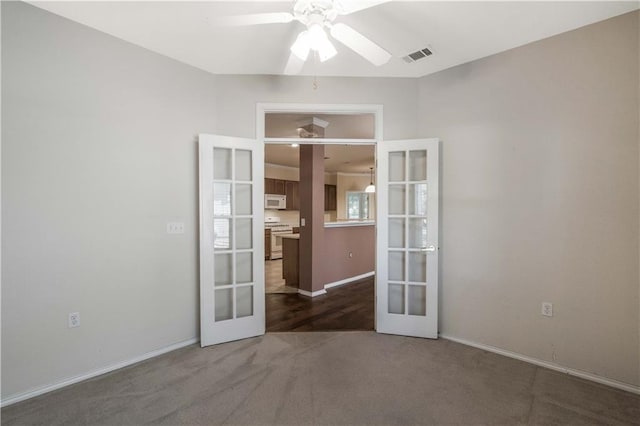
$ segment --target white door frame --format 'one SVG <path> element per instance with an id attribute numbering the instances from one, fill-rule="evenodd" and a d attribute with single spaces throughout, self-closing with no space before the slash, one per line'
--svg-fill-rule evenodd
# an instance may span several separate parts
<path id="1" fill-rule="evenodd" d="M 289 144 L 293 143 L 302 144 L 323 144 L 327 145 L 332 144 L 373 145 L 375 154 L 377 151 L 377 144 L 383 139 L 383 105 L 379 104 L 326 104 L 284 103 L 257 103 L 256 108 L 256 140 L 265 144 Z M 370 139 L 307 138 L 267 138 L 265 135 L 265 117 L 267 113 L 308 113 L 344 115 L 363 114 L 374 114 L 374 138 Z M 376 213 L 375 224 L 376 222 L 375 231 L 377 233 L 378 216 Z M 374 164 L 374 169 L 377 174 L 377 158 Z M 374 315 L 374 329 L 377 323 Z M 375 237 L 377 242 L 377 234 Z M 374 302 L 374 310 L 376 309 Z"/>

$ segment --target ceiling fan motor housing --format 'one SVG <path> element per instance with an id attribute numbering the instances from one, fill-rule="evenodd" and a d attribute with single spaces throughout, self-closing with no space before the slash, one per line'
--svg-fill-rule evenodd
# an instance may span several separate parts
<path id="1" fill-rule="evenodd" d="M 323 27 L 335 20 L 339 12 L 334 7 L 334 2 L 330 0 L 298 0 L 294 6 L 294 15 L 297 20 L 306 25 L 309 26 L 313 24 L 317 24 Z"/>

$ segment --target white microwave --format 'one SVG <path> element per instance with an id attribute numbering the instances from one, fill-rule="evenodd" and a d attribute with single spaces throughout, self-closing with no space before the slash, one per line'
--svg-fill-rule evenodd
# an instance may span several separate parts
<path id="1" fill-rule="evenodd" d="M 286 209 L 286 195 L 270 194 L 265 194 L 264 204 L 264 208 L 269 210 L 280 209 Z"/>

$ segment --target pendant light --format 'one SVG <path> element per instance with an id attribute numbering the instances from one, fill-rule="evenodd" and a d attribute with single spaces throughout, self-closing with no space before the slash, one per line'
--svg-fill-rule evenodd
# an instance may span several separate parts
<path id="1" fill-rule="evenodd" d="M 370 183 L 365 189 L 365 193 L 375 193 L 376 191 L 375 184 L 374 186 L 373 179 L 373 167 L 370 168 L 371 174 L 371 179 Z"/>

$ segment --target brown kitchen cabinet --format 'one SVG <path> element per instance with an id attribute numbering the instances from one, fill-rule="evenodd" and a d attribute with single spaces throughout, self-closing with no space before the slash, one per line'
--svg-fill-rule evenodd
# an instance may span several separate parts
<path id="1" fill-rule="evenodd" d="M 325 192 L 324 196 L 326 201 L 324 202 L 325 206 L 324 211 L 333 211 L 337 210 L 337 185 L 325 185 Z"/>
<path id="2" fill-rule="evenodd" d="M 285 181 L 286 208 L 286 210 L 293 210 L 298 211 L 300 208 L 299 185 L 299 181 Z"/>
<path id="3" fill-rule="evenodd" d="M 265 229 L 265 260 L 269 260 L 271 255 L 271 230 L 269 229 Z"/>
<path id="4" fill-rule="evenodd" d="M 265 194 L 269 194 L 286 195 L 286 181 L 279 179 L 265 178 Z"/>

